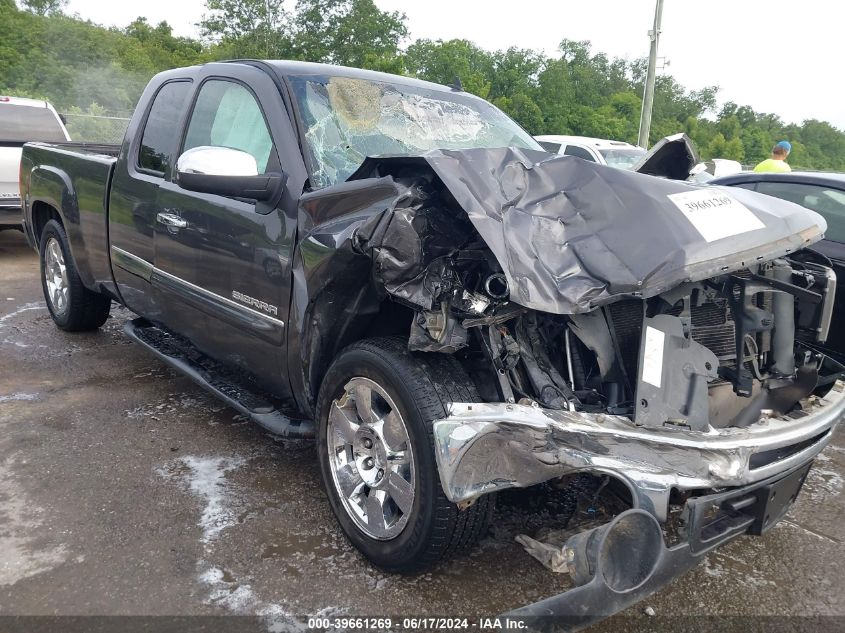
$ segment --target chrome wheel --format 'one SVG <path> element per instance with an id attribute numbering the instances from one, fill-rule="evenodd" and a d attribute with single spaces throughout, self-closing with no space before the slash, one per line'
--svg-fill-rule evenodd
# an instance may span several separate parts
<path id="1" fill-rule="evenodd" d="M 415 470 L 413 453 L 407 428 L 397 407 L 384 389 L 372 380 L 356 376 L 346 383 L 343 395 L 332 402 L 328 416 L 326 440 L 333 483 L 345 510 L 363 532 L 376 540 L 390 540 L 399 535 L 408 523 L 415 495 Z"/>
<path id="2" fill-rule="evenodd" d="M 60 243 L 55 237 L 50 237 L 46 245 L 44 255 L 44 274 L 47 292 L 47 297 L 55 314 L 62 315 L 67 311 L 69 299 L 69 286 L 66 266 Z"/>

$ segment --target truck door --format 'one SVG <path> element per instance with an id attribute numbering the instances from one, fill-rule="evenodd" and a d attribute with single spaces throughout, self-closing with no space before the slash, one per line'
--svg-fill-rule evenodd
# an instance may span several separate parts
<path id="1" fill-rule="evenodd" d="M 158 210 L 157 199 L 159 188 L 169 170 L 169 163 L 176 148 L 185 106 L 191 91 L 191 80 L 180 78 L 149 86 L 139 103 L 147 103 L 148 107 L 137 128 L 130 128 L 126 135 L 130 142 L 123 147 L 117 163 L 110 192 L 108 226 L 113 273 L 122 297 L 129 308 L 138 314 L 159 321 L 162 317 L 159 295 L 150 283 L 154 262 L 155 218 Z"/>
<path id="2" fill-rule="evenodd" d="M 155 282 L 166 299 L 164 323 L 212 357 L 245 370 L 278 395 L 289 393 L 289 383 L 282 370 L 286 322 L 290 296 L 290 261 L 296 222 L 296 198 L 286 191 L 280 201 L 263 202 L 185 190 L 179 186 L 173 169 L 173 177 L 160 186 L 156 219 Z M 255 158 L 260 173 L 277 173 L 283 171 L 277 144 L 295 142 L 292 129 L 276 130 L 285 108 L 277 87 L 265 73 L 255 68 L 231 65 L 226 77 L 215 73 L 213 65 L 198 81 L 198 86 L 178 154 L 202 146 L 227 147 L 247 152 Z M 274 112 L 273 122 L 266 114 Z"/>

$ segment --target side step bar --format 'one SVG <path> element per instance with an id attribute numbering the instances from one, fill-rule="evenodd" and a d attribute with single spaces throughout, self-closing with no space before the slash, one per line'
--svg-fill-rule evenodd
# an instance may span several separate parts
<path id="1" fill-rule="evenodd" d="M 123 329 L 128 336 L 148 349 L 167 364 L 189 377 L 196 383 L 225 402 L 240 413 L 248 417 L 275 435 L 291 438 L 313 438 L 315 434 L 313 423 L 309 420 L 291 418 L 281 411 L 270 396 L 262 393 L 253 385 L 247 385 L 244 380 L 239 380 L 233 372 L 199 352 L 188 341 L 152 324 L 144 318 L 137 318 L 126 323 Z"/>

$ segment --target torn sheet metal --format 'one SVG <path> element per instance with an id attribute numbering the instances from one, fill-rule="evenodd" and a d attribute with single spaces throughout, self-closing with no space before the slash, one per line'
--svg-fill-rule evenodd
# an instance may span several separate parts
<path id="1" fill-rule="evenodd" d="M 577 524 L 577 527 L 564 529 L 547 531 L 537 538 L 533 538 L 525 534 L 516 535 L 515 539 L 525 550 L 531 556 L 552 572 L 557 573 L 570 573 L 570 566 L 572 562 L 566 543 L 575 534 L 601 526 L 603 521 L 596 520 Z"/>
<path id="2" fill-rule="evenodd" d="M 805 247 L 821 238 L 827 227 L 823 217 L 797 205 L 738 188 L 702 188 L 682 182 L 615 169 L 571 157 L 511 148 L 431 151 L 419 158 L 399 157 L 368 158 L 350 180 L 367 178 L 426 164 L 435 172 L 493 253 L 508 281 L 511 300 L 525 307 L 557 314 L 582 313 L 625 296 L 652 297 L 684 282 L 702 280 Z M 724 205 L 746 208 L 751 220 L 715 239 L 701 227 L 708 226 L 707 216 Z M 697 191 L 696 199 L 682 211 L 670 196 Z"/>
<path id="3" fill-rule="evenodd" d="M 665 137 L 657 142 L 630 170 L 641 173 L 676 180 L 686 180 L 691 176 L 694 169 L 700 162 L 699 156 L 691 139 L 686 134 L 681 133 Z"/>

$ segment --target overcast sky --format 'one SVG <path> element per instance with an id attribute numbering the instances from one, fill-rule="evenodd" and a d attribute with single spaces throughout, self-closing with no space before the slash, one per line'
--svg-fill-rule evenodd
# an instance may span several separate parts
<path id="1" fill-rule="evenodd" d="M 689 89 L 718 84 L 720 102 L 731 100 L 759 111 L 776 113 L 789 123 L 811 118 L 827 120 L 845 131 L 845 89 L 842 78 L 845 3 L 816 0 L 791 1 L 779 0 L 665 0 L 659 55 L 669 61 L 668 71 Z M 631 59 L 648 55 L 648 31 L 653 23 L 654 0 L 374 0 L 381 9 L 404 11 L 412 38 L 448 39 L 466 38 L 489 50 L 517 47 L 540 49 L 552 55 L 561 39 L 590 40 L 594 50 Z M 145 0 L 141 2 L 97 0 L 69 0 L 67 11 L 101 24 L 124 26 L 141 14 L 153 24 L 166 19 L 177 34 L 197 36 L 196 24 L 204 12 L 205 0 Z"/>

